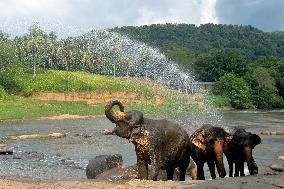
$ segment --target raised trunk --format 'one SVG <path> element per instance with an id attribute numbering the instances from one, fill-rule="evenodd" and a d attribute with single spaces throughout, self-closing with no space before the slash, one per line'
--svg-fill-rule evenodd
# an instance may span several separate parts
<path id="1" fill-rule="evenodd" d="M 112 100 L 114 101 L 109 101 L 105 107 L 105 113 L 106 117 L 112 122 L 115 123 L 121 118 L 119 117 L 114 113 L 112 109 L 114 107 L 112 106 L 118 105 L 121 112 L 124 112 L 124 108 L 123 104 L 120 101 L 116 100 Z"/>
<path id="2" fill-rule="evenodd" d="M 226 172 L 224 166 L 223 160 L 224 144 L 224 140 L 216 140 L 214 143 L 214 150 L 216 158 L 216 164 L 218 173 L 221 178 L 224 178 L 226 176 Z"/>

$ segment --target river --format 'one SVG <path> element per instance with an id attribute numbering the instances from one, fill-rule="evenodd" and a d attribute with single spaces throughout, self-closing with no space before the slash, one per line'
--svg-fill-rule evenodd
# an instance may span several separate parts
<path id="1" fill-rule="evenodd" d="M 135 164 L 136 158 L 133 145 L 126 140 L 116 136 L 102 135 L 101 132 L 104 129 L 111 129 L 114 125 L 105 118 L 92 118 L 88 119 L 62 120 L 42 120 L 10 122 L 4 122 L 0 123 L 0 143 L 4 143 L 14 147 L 14 153 L 23 157 L 20 159 L 15 158 L 15 155 L 0 155 L 0 176 L 17 177 L 25 177 L 44 180 L 67 180 L 82 179 L 86 178 L 85 173 L 85 169 L 90 159 L 98 155 L 107 154 L 122 154 L 125 166 Z M 236 126 L 245 128 L 248 132 L 259 133 L 262 131 L 284 131 L 284 111 L 231 111 L 222 113 L 222 117 L 221 124 L 224 128 L 229 129 Z M 257 164 L 261 166 L 267 166 L 279 155 L 284 155 L 284 136 L 261 136 L 263 142 L 254 149 L 254 156 Z M 12 140 L 5 139 L 6 136 L 25 134 L 32 134 L 36 133 L 43 134 L 53 133 L 55 132 L 67 133 L 67 137 L 55 139 L 45 138 L 46 139 Z M 190 134 L 199 126 L 187 126 L 183 124 Z M 28 152 L 37 152 L 36 157 L 23 156 L 23 154 L 28 154 Z M 189 123 L 191 118 L 187 118 Z"/>

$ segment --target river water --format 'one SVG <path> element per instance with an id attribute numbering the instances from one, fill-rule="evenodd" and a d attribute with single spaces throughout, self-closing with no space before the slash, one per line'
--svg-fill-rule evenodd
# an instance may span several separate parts
<path id="1" fill-rule="evenodd" d="M 104 129 L 112 129 L 114 125 L 105 118 L 92 118 L 88 119 L 64 120 L 42 120 L 14 122 L 4 122 L 0 123 L 0 142 L 14 147 L 14 154 L 21 156 L 21 159 L 17 159 L 12 155 L 0 155 L 0 176 L 17 177 L 24 177 L 45 180 L 65 180 L 82 179 L 86 178 L 85 173 L 85 169 L 90 159 L 98 155 L 107 154 L 122 154 L 125 166 L 135 164 L 136 158 L 133 145 L 126 140 L 116 136 L 102 135 L 101 132 Z M 254 133 L 258 133 L 262 131 L 284 131 L 284 111 L 234 111 L 222 113 L 222 118 L 220 123 L 226 130 L 236 126 L 245 128 L 246 130 Z M 254 149 L 254 156 L 257 164 L 261 166 L 268 166 L 278 155 L 284 155 L 284 136 L 261 136 L 263 142 Z M 63 138 L 54 139 L 12 140 L 8 140 L 4 138 L 10 135 L 31 134 L 48 134 L 55 132 L 67 133 L 67 137 Z M 189 126 L 182 124 L 190 134 L 201 125 L 192 126 L 191 117 L 188 117 Z M 29 152 L 37 152 L 38 156 L 34 157 L 23 156 Z"/>

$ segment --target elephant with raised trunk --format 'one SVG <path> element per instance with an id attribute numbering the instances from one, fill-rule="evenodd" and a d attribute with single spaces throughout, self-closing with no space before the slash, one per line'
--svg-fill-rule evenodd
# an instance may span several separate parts
<path id="1" fill-rule="evenodd" d="M 191 155 L 197 166 L 197 180 L 203 180 L 205 179 L 203 167 L 205 162 L 207 162 L 212 179 L 216 179 L 215 168 L 216 163 L 217 170 L 220 177 L 222 178 L 226 176 L 226 172 L 224 166 L 223 159 L 224 145 L 226 136 L 228 135 L 223 128 L 219 127 L 213 127 L 210 125 L 205 125 L 198 129 L 191 135 L 190 140 L 190 145 Z"/>
<path id="2" fill-rule="evenodd" d="M 261 143 L 261 139 L 257 134 L 253 134 L 244 130 L 245 129 L 236 128 L 230 132 L 232 139 L 225 144 L 225 148 L 224 151 L 228 161 L 229 167 L 229 177 L 233 177 L 233 165 L 235 162 L 235 171 L 234 176 L 236 177 L 241 176 L 245 176 L 244 171 L 244 162 L 247 162 L 247 164 L 249 171 L 250 175 L 253 175 L 258 173 L 258 168 L 255 162 L 253 157 L 252 152 L 255 146 Z"/>
<path id="3" fill-rule="evenodd" d="M 148 165 L 151 165 L 151 175 L 149 178 L 153 180 L 157 180 L 160 168 L 167 171 L 167 180 L 173 180 L 174 168 L 178 167 L 180 174 L 179 180 L 185 180 L 186 170 L 189 164 L 190 159 L 189 142 L 189 137 L 187 133 L 183 128 L 176 124 L 166 120 L 156 120 L 144 118 L 142 112 L 138 111 L 134 111 L 124 112 L 124 106 L 120 101 L 116 100 L 114 101 L 110 101 L 105 107 L 105 114 L 108 119 L 116 125 L 112 132 L 114 134 L 120 137 L 128 139 L 134 144 L 137 157 L 138 175 L 139 179 L 148 179 Z M 115 112 L 111 109 L 116 105 L 119 106 L 120 111 Z"/>

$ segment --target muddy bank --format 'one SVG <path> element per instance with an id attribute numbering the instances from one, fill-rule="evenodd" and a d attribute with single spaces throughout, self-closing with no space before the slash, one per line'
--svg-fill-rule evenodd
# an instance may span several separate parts
<path id="1" fill-rule="evenodd" d="M 147 181 L 133 180 L 123 183 L 118 183 L 100 182 L 92 180 L 68 181 L 47 182 L 43 182 L 34 180 L 28 180 L 27 178 L 17 179 L 14 178 L 13 180 L 6 178 L 1 177 L 0 182 L 0 189 L 27 189 L 31 188 L 36 189 L 43 189 L 47 188 L 52 189 L 68 189 L 73 188 L 87 189 L 100 188 L 104 189 L 111 188 L 115 189 L 122 188 L 128 189 L 137 188 L 165 189 L 178 188 L 209 189 L 213 188 L 222 189 L 228 189 L 226 188 L 235 189 L 250 189 L 254 188 L 263 189 L 268 189 L 266 188 L 275 189 L 284 188 L 284 175 L 271 175 L 269 176 L 261 175 L 259 176 L 250 176 L 239 178 L 230 178 L 220 179 L 208 181 L 187 181 L 183 182 L 169 181 Z"/>

